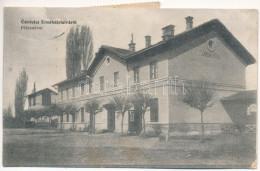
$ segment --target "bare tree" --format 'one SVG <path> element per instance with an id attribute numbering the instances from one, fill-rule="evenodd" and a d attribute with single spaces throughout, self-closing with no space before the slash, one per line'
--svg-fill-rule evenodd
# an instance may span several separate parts
<path id="1" fill-rule="evenodd" d="M 88 112 L 91 116 L 92 119 L 90 121 L 90 129 L 91 127 L 90 133 L 95 133 L 95 118 L 96 114 L 97 114 L 102 111 L 103 108 L 101 106 L 101 101 L 96 99 L 92 99 L 88 100 L 85 104 L 86 112 Z"/>
<path id="2" fill-rule="evenodd" d="M 80 74 L 82 70 L 86 70 L 92 58 L 93 54 L 93 42 L 92 33 L 89 27 L 87 26 L 83 26 L 81 27 L 77 26 L 74 28 L 73 26 L 70 30 L 70 31 L 67 36 L 66 43 L 66 70 L 67 78 L 72 78 Z"/>
<path id="3" fill-rule="evenodd" d="M 124 95 L 117 95 L 111 98 L 113 99 L 111 100 L 114 105 L 115 105 L 116 109 L 122 117 L 121 120 L 121 133 L 123 136 L 123 124 L 125 112 L 127 112 L 132 106 L 130 102 L 130 98 L 128 96 Z"/>
<path id="4" fill-rule="evenodd" d="M 74 131 L 75 127 L 74 129 L 75 117 L 76 113 L 79 111 L 79 107 L 76 105 L 72 103 L 68 103 L 67 105 L 66 103 L 64 109 L 66 113 L 72 115 L 72 128 Z"/>
<path id="5" fill-rule="evenodd" d="M 203 78 L 199 80 L 198 81 L 187 84 L 186 84 L 185 88 L 185 92 L 183 100 L 183 102 L 194 108 L 199 110 L 201 115 L 201 134 L 202 134 L 201 138 L 201 142 L 204 142 L 205 139 L 204 134 L 204 129 L 203 112 L 208 108 L 212 106 L 213 104 L 212 100 L 214 95 L 214 91 L 213 87 L 211 87 L 206 79 Z"/>
<path id="6" fill-rule="evenodd" d="M 140 113 L 142 117 L 143 126 L 143 130 L 144 136 L 145 138 L 146 130 L 145 121 L 145 117 L 144 117 L 146 112 L 148 108 L 149 106 L 150 108 L 150 100 L 152 99 L 152 95 L 147 92 L 140 91 L 136 91 L 133 95 L 132 93 L 131 100 L 131 102 L 134 106 L 135 110 L 138 110 Z"/>
<path id="7" fill-rule="evenodd" d="M 63 105 L 53 104 L 49 106 L 49 111 L 52 115 L 53 116 L 59 116 L 60 118 L 60 130 L 62 129 L 63 115 L 65 110 Z"/>

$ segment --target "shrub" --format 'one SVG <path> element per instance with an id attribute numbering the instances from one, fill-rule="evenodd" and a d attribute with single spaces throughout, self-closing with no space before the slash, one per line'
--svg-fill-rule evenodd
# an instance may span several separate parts
<path id="1" fill-rule="evenodd" d="M 162 132 L 162 126 L 160 125 L 153 125 L 152 128 L 154 129 L 155 135 L 155 136 L 159 136 Z"/>

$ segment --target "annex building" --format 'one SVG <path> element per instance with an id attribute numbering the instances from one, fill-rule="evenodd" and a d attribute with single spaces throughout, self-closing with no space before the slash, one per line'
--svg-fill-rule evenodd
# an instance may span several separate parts
<path id="1" fill-rule="evenodd" d="M 162 28 L 162 40 L 155 44 L 151 44 L 151 36 L 145 36 L 146 47 L 140 50 L 136 51 L 133 39 L 130 41 L 128 49 L 124 49 L 103 45 L 100 48 L 88 69 L 73 79 L 68 79 L 60 82 L 54 85 L 58 90 L 58 94 L 57 103 L 75 103 L 81 108 L 75 118 L 75 128 L 78 130 L 84 130 L 90 123 L 90 115 L 84 110 L 84 104 L 90 99 L 95 98 L 101 100 L 104 110 L 96 115 L 96 129 L 120 132 L 121 117 L 110 104 L 111 97 L 117 94 L 127 93 L 136 87 L 141 87 L 152 93 L 151 106 L 145 115 L 147 130 L 152 130 L 153 125 L 161 125 L 163 131 L 168 132 L 196 134 L 200 132 L 200 112 L 184 103 L 182 101 L 183 86 L 187 83 L 196 81 L 198 78 L 203 77 L 208 80 L 211 86 L 215 89 L 214 100 L 214 105 L 210 108 L 206 109 L 204 113 L 205 133 L 217 133 L 221 131 L 221 125 L 233 122 L 221 104 L 220 99 L 244 90 L 246 85 L 245 70 L 248 65 L 255 63 L 255 59 L 245 48 L 219 20 L 215 19 L 193 28 L 193 17 L 186 17 L 186 18 L 186 30 L 176 36 L 174 33 L 174 25 L 170 25 Z M 141 117 L 137 114 L 134 109 L 126 113 L 124 121 L 124 132 L 140 132 L 141 128 Z M 63 129 L 70 129 L 72 126 L 72 117 L 69 113 L 63 115 L 63 119 L 60 120 L 59 127 Z"/>

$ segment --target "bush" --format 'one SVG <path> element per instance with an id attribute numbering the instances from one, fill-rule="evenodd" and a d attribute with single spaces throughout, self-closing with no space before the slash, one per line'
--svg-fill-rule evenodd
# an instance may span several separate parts
<path id="1" fill-rule="evenodd" d="M 153 130 L 151 131 L 146 131 L 145 137 L 143 131 L 140 135 L 140 136 L 149 138 L 154 137 L 159 137 L 161 135 L 162 131 L 162 126 L 160 125 L 153 125 L 151 126 Z"/>
<path id="2" fill-rule="evenodd" d="M 80 132 L 89 132 L 90 130 L 90 125 L 89 125 L 85 127 L 84 127 L 82 131 Z"/>
<path id="3" fill-rule="evenodd" d="M 224 134 L 237 133 L 242 131 L 242 127 L 240 125 L 230 124 L 223 124 L 221 127 L 221 133 Z"/>
<path id="4" fill-rule="evenodd" d="M 107 129 L 103 129 L 95 132 L 98 134 L 101 134 L 111 132 Z"/>
<path id="5" fill-rule="evenodd" d="M 155 136 L 159 136 L 162 132 L 162 126 L 160 125 L 153 125 L 152 128 L 154 129 L 155 135 Z"/>
<path id="6" fill-rule="evenodd" d="M 36 122 L 34 121 L 26 121 L 25 124 L 25 128 L 35 128 L 36 126 Z"/>

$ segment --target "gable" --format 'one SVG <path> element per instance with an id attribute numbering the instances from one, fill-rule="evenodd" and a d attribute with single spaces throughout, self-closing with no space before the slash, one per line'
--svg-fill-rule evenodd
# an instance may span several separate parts
<path id="1" fill-rule="evenodd" d="M 92 76 L 94 85 L 93 84 L 94 90 L 95 91 L 99 91 L 99 78 L 103 76 L 104 78 L 106 90 L 108 90 L 114 88 L 114 73 L 117 72 L 119 73 L 119 81 L 124 85 L 125 85 L 127 77 L 127 71 L 126 62 L 122 59 L 119 58 L 113 54 L 108 52 L 107 52 L 105 53 L 104 53 L 95 68 L 92 72 Z M 108 60 L 109 58 L 109 62 L 108 64 Z"/>
<path id="2" fill-rule="evenodd" d="M 97 75 L 95 74 L 101 71 L 98 70 L 106 71 L 107 72 L 111 72 L 116 68 L 114 67 L 126 66 L 125 61 L 112 53 L 108 52 L 104 52 L 106 53 L 102 54 L 95 66 L 91 71 L 91 75 L 93 76 Z"/>
<path id="3" fill-rule="evenodd" d="M 97 69 L 102 61 L 103 60 L 104 60 L 105 55 L 108 55 L 112 57 L 119 62 L 123 64 L 125 63 L 125 56 L 133 52 L 130 51 L 125 49 L 116 48 L 108 46 L 102 45 L 98 52 L 97 52 L 95 57 L 90 66 L 88 69 L 88 73 L 89 75 L 93 75 L 93 74 Z"/>
<path id="4" fill-rule="evenodd" d="M 184 79 L 191 80 L 198 79 L 201 77 L 205 77 L 208 81 L 221 84 L 228 85 L 234 85 L 238 86 L 245 87 L 245 70 L 246 66 L 242 60 L 238 57 L 226 43 L 223 43 L 223 40 L 219 38 L 215 32 L 211 32 L 186 44 L 175 50 L 169 52 L 169 72 L 170 76 L 178 76 Z M 211 42 L 214 44 L 210 47 Z"/>

